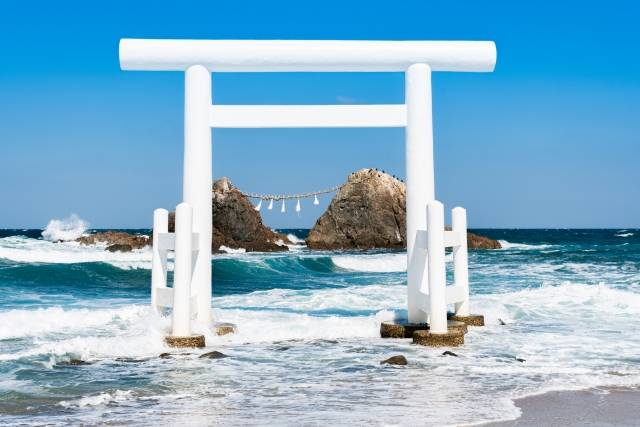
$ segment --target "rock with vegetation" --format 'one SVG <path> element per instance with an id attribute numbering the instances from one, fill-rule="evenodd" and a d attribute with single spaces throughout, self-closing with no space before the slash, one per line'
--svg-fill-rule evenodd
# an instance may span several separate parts
<path id="1" fill-rule="evenodd" d="M 406 248 L 406 186 L 400 179 L 375 169 L 362 169 L 349 175 L 347 182 L 340 188 L 327 209 L 312 228 L 306 240 L 307 246 L 312 249 L 326 249 L 330 250 L 343 249 Z M 467 233 L 468 249 L 497 249 L 501 247 L 499 242 L 473 233 Z"/>

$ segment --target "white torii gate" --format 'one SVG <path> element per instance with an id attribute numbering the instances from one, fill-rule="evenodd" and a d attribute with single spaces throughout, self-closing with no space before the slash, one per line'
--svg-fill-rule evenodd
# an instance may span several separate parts
<path id="1" fill-rule="evenodd" d="M 432 306 L 436 296 L 426 297 L 429 289 L 427 278 L 445 274 L 439 271 L 427 272 L 427 257 L 424 251 L 430 245 L 440 244 L 438 251 L 433 251 L 434 261 L 442 256 L 442 271 L 444 267 L 444 245 L 462 244 L 459 238 L 427 235 L 427 204 L 434 202 L 430 215 L 437 224 L 443 206 L 435 200 L 432 119 L 431 73 L 435 71 L 492 72 L 496 61 L 496 46 L 491 41 L 341 41 L 301 40 L 175 40 L 121 39 L 119 48 L 121 69 L 126 70 L 169 71 L 185 71 L 185 99 L 183 201 L 189 206 L 182 205 L 183 219 L 176 217 L 176 236 L 167 236 L 154 239 L 154 289 L 166 287 L 166 255 L 161 269 L 163 251 L 194 247 L 198 254 L 193 265 L 190 291 L 188 283 L 184 284 L 187 290 L 176 291 L 178 278 L 188 277 L 191 273 L 191 250 L 184 262 L 176 252 L 175 295 L 153 296 L 174 305 L 174 336 L 190 335 L 188 320 L 176 321 L 176 312 L 189 314 L 190 292 L 195 294 L 198 320 L 208 325 L 212 322 L 211 302 L 212 288 L 211 272 L 212 206 L 211 202 L 212 164 L 211 128 L 300 128 L 323 127 L 406 127 L 406 187 L 408 282 L 408 322 L 425 323 L 431 312 L 431 332 L 446 332 L 446 304 L 442 326 L 442 312 L 435 316 Z M 405 104 L 393 105 L 216 105 L 212 103 L 212 72 L 405 72 Z M 457 299 L 460 314 L 468 314 L 468 302 Z M 456 272 L 466 275 L 466 242 L 463 266 L 456 266 Z M 437 299 L 444 305 L 445 291 L 443 282 Z M 185 227 L 184 240 L 179 244 L 178 227 Z M 161 227 L 166 218 L 156 212 Z"/>

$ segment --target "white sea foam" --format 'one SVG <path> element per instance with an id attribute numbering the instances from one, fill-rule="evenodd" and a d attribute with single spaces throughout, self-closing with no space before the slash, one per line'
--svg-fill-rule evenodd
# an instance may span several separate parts
<path id="1" fill-rule="evenodd" d="M 534 244 L 515 243 L 509 242 L 505 240 L 499 240 L 502 249 L 511 250 L 509 249 L 520 250 L 533 250 L 546 249 L 554 246 L 552 245 L 545 244 L 533 245 Z"/>
<path id="2" fill-rule="evenodd" d="M 150 269 L 152 252 L 149 247 L 128 252 L 110 252 L 105 250 L 105 244 L 89 245 L 83 245 L 76 242 L 54 242 L 15 236 L 0 239 L 0 258 L 22 263 L 42 263 L 65 264 L 100 262 L 108 263 L 116 267 L 124 269 L 133 269 L 137 268 Z"/>
<path id="3" fill-rule="evenodd" d="M 106 405 L 110 403 L 118 403 L 123 402 L 132 398 L 132 390 L 116 390 L 112 392 L 99 393 L 101 394 L 90 396 L 86 396 L 79 399 L 68 401 L 62 401 L 57 404 L 66 408 L 77 408 Z"/>
<path id="4" fill-rule="evenodd" d="M 230 254 L 234 254 L 245 253 L 247 249 L 243 248 L 238 248 L 236 249 L 228 247 L 224 245 L 222 245 L 219 247 L 219 251 Z"/>
<path id="5" fill-rule="evenodd" d="M 291 233 L 287 234 L 287 237 L 293 244 L 298 245 L 305 245 L 305 240 L 300 238 L 297 236 Z"/>
<path id="6" fill-rule="evenodd" d="M 634 233 L 630 232 L 622 232 L 618 234 L 615 234 L 616 237 L 630 237 L 634 235 Z"/>
<path id="7" fill-rule="evenodd" d="M 331 257 L 332 261 L 336 266 L 349 270 L 368 272 L 401 272 L 406 271 L 407 265 L 406 253 L 399 253 L 397 254 L 381 254 L 367 255 L 363 254 L 355 255 L 337 255 Z"/>
<path id="8" fill-rule="evenodd" d="M 276 289 L 214 298 L 215 319 L 236 323 L 239 332 L 221 338 L 193 323 L 194 332 L 205 333 L 209 347 L 232 356 L 216 361 L 198 359 L 197 350 L 183 360 L 159 359 L 158 355 L 169 350 L 161 342 L 169 330 L 169 319 L 156 316 L 146 305 L 94 309 L 56 308 L 37 310 L 13 310 L 0 314 L 0 339 L 24 339 L 24 349 L 2 353 L 2 361 L 51 358 L 50 367 L 73 356 L 94 362 L 90 371 L 108 370 L 115 357 L 143 358 L 144 362 L 129 364 L 132 375 L 161 380 L 170 391 L 159 397 L 145 397 L 155 402 L 165 421 L 178 422 L 185 413 L 207 425 L 226 407 L 225 422 L 236 425 L 246 422 L 246 412 L 234 410 L 230 402 L 241 402 L 270 413 L 276 424 L 315 424 L 321 421 L 359 423 L 373 419 L 386 424 L 402 419 L 408 424 L 418 424 L 427 419 L 434 424 L 466 424 L 476 421 L 517 417 L 518 412 L 510 398 L 556 389 L 571 389 L 607 385 L 631 385 L 640 383 L 640 369 L 635 362 L 640 346 L 636 332 L 640 324 L 640 293 L 606 286 L 568 283 L 497 294 L 471 296 L 472 311 L 486 314 L 487 327 L 470 329 L 456 358 L 441 357 L 442 350 L 411 345 L 409 340 L 379 340 L 379 321 L 405 316 L 406 294 L 404 285 L 353 285 L 348 287 L 295 290 Z M 118 409 L 101 421 L 124 420 L 127 413 L 140 411 L 145 398 L 127 390 L 103 389 L 59 402 L 63 407 L 84 412 L 90 425 L 96 407 L 116 405 Z M 380 360 L 394 354 L 405 354 L 410 364 L 402 368 L 380 366 Z M 403 406 L 371 405 L 402 394 Z M 336 409 L 335 402 L 353 401 L 347 412 Z M 289 404 L 281 411 L 284 401 L 303 401 L 309 404 Z M 314 398 L 330 394 L 334 400 Z M 404 394 L 407 388 L 417 393 Z M 508 324 L 501 327 L 499 318 Z M 211 395 L 214 382 L 216 395 Z"/>
<path id="9" fill-rule="evenodd" d="M 71 214 L 70 216 L 64 219 L 51 219 L 42 233 L 43 238 L 50 241 L 68 241 L 77 239 L 85 233 L 88 228 L 89 224 L 85 221 L 75 214 Z"/>

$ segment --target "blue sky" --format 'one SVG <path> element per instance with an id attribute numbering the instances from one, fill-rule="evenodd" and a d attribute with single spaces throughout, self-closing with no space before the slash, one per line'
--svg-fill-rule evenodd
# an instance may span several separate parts
<path id="1" fill-rule="evenodd" d="M 44 226 L 49 219 L 76 213 L 96 227 L 150 227 L 153 208 L 174 206 L 181 199 L 183 78 L 181 73 L 119 71 L 118 40 L 123 37 L 160 38 L 315 39 L 428 39 L 495 40 L 499 52 L 495 73 L 438 73 L 433 75 L 436 172 L 436 196 L 448 206 L 465 205 L 472 227 L 640 227 L 640 26 L 640 7 L 634 2 L 517 2 L 451 1 L 355 2 L 330 0 L 321 2 L 232 1 L 130 2 L 1 2 L 0 16 L 0 228 Z M 239 188 L 252 192 L 305 192 L 342 183 L 350 171 L 373 166 L 404 177 L 403 131 L 396 129 L 316 130 L 214 130 L 214 177 L 228 175 Z M 403 74 L 289 73 L 285 74 L 214 74 L 214 103 L 403 103 Z M 273 227 L 310 227 L 326 205 L 326 197 L 319 209 L 304 201 L 301 215 L 268 213 L 264 220 Z"/>

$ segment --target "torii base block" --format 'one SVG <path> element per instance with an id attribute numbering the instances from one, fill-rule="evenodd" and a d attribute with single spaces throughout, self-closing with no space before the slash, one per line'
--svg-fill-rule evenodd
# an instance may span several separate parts
<path id="1" fill-rule="evenodd" d="M 416 344 L 433 347 L 439 347 L 448 346 L 452 347 L 464 344 L 464 333 L 461 329 L 448 328 L 447 333 L 438 333 L 438 334 L 423 330 L 413 332 L 413 343 Z"/>
<path id="2" fill-rule="evenodd" d="M 205 339 L 204 335 L 194 334 L 196 335 L 184 336 L 165 336 L 165 342 L 169 347 L 180 348 L 200 348 L 205 347 Z"/>
<path id="3" fill-rule="evenodd" d="M 410 323 L 402 321 L 389 321 L 387 322 L 382 322 L 380 328 L 380 334 L 382 338 L 412 338 L 415 331 L 428 331 L 430 326 L 426 323 Z M 464 333 L 467 333 L 467 325 L 461 321 L 449 320 L 447 325 L 448 329 L 455 330 L 460 330 Z"/>
<path id="4" fill-rule="evenodd" d="M 448 313 L 447 319 L 451 320 L 461 322 L 467 325 L 472 326 L 484 326 L 485 324 L 484 315 L 476 314 L 470 314 L 465 316 L 461 315 L 456 315 L 452 313 Z"/>

